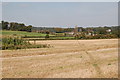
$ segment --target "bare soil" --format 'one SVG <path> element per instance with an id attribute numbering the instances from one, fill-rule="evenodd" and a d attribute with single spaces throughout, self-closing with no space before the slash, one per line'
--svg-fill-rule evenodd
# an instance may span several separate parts
<path id="1" fill-rule="evenodd" d="M 2 61 L 2 77 L 7 78 L 118 78 L 118 40 L 116 39 L 98 39 L 96 40 L 51 40 L 41 41 L 37 41 L 36 44 L 49 44 L 54 47 L 48 48 L 39 48 L 35 49 L 11 50 L 6 50 L 2 51 L 2 57 L 0 58 Z"/>

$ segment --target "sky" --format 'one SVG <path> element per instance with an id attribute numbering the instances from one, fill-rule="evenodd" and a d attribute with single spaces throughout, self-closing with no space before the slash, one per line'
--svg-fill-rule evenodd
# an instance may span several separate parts
<path id="1" fill-rule="evenodd" d="M 43 27 L 47 26 L 48 27 L 73 27 L 77 25 L 81 27 L 85 27 L 94 26 L 92 27 L 101 26 L 113 26 L 118 25 L 118 3 L 116 2 L 3 2 L 2 5 L 2 20 L 3 20 L 11 22 L 25 23 L 27 25 L 32 25 L 35 27 L 39 27 L 43 26 Z"/>
<path id="2" fill-rule="evenodd" d="M 119 2 L 120 0 L 0 0 L 0 1 L 5 2 Z"/>

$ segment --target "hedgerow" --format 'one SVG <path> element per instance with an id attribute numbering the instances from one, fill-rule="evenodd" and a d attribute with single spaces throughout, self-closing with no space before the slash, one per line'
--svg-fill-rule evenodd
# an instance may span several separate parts
<path id="1" fill-rule="evenodd" d="M 4 37 L 6 38 L 2 38 L 2 50 L 6 50 L 9 49 L 7 50 L 17 49 L 21 49 L 34 48 L 48 48 L 51 46 L 46 44 L 42 44 L 36 45 L 37 44 L 32 44 L 28 41 L 18 37 Z"/>

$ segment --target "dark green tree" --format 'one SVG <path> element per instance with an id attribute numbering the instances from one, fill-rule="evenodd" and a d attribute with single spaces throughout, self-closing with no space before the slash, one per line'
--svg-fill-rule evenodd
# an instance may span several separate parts
<path id="1" fill-rule="evenodd" d="M 2 29 L 4 30 L 8 30 L 8 27 L 9 23 L 7 22 L 2 21 Z"/>

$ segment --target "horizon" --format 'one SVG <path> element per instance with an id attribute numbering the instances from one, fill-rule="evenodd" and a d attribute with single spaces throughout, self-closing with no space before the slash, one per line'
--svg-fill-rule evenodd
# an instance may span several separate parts
<path id="1" fill-rule="evenodd" d="M 71 28 L 77 25 L 81 27 L 96 27 L 103 26 L 101 27 L 108 26 L 118 26 L 118 10 L 117 12 L 118 7 L 117 2 L 71 2 L 73 3 L 67 2 L 37 2 L 39 3 L 34 2 L 30 3 L 31 2 L 3 2 L 2 8 L 3 10 L 3 19 L 4 21 L 13 22 L 23 23 L 26 25 L 31 25 L 35 27 L 47 26 L 64 27 L 71 27 Z"/>
<path id="2" fill-rule="evenodd" d="M 115 27 L 120 25 L 114 25 L 108 26 L 110 25 L 98 26 L 82 26 L 76 25 L 71 27 L 63 26 L 65 27 L 55 26 L 37 26 L 37 27 L 32 25 L 31 26 L 33 27 L 40 28 L 38 27 L 43 27 L 44 29 L 44 27 L 49 28 L 75 28 L 77 26 L 78 27 L 89 28 L 94 27 L 92 28 L 97 27 Z M 15 23 L 24 24 L 26 25 L 24 26 L 29 26 L 29 24 L 27 25 L 25 23 L 13 22 L 8 22 L 11 23 Z M 5 21 L 3 22 L 7 22 L 9 21 Z M 3 20 L 2 19 L 2 21 L 3 21 Z"/>
<path id="3" fill-rule="evenodd" d="M 49 28 L 75 28 L 76 26 L 79 27 L 87 28 L 88 27 L 115 27 L 120 25 L 116 25 L 108 26 L 110 25 L 98 26 L 82 26 L 76 25 L 71 27 L 63 26 L 65 27 L 55 26 L 37 26 L 37 27 L 32 25 L 31 26 L 33 27 L 40 28 L 38 27 L 43 27 L 44 29 L 44 27 Z M 11 23 L 15 23 L 24 24 L 26 25 L 24 26 L 29 26 L 29 24 L 27 25 L 25 23 L 13 22 L 8 22 Z M 9 21 L 5 21 L 3 22 L 7 22 Z M 2 19 L 2 21 L 3 21 L 3 20 Z"/>

